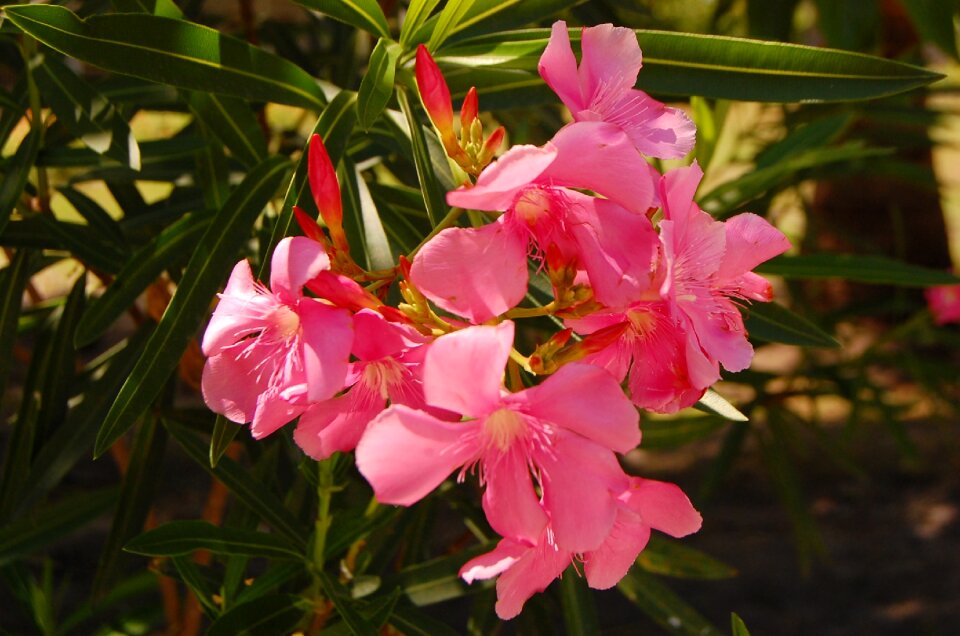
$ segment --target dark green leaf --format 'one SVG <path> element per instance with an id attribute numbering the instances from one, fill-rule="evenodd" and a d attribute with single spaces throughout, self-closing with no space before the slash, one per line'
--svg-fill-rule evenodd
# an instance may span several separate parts
<path id="1" fill-rule="evenodd" d="M 219 480 L 245 505 L 262 518 L 275 530 L 300 547 L 306 546 L 307 534 L 299 522 L 281 503 L 282 498 L 250 475 L 248 471 L 232 460 L 226 457 L 222 457 L 215 468 L 210 466 L 207 446 L 186 429 L 167 420 L 164 424 L 173 437 L 189 456 L 215 478 Z"/>
<path id="2" fill-rule="evenodd" d="M 829 46 L 850 50 L 868 50 L 877 46 L 881 23 L 881 16 L 878 3 L 859 0 L 815 0 L 818 17 L 818 25 Z"/>
<path id="3" fill-rule="evenodd" d="M 321 89 L 307 73 L 292 63 L 242 41 L 223 34 L 212 28 L 180 20 L 143 14 L 101 14 L 82 20 L 65 8 L 54 5 L 19 5 L 5 7 L 6 18 L 22 30 L 48 46 L 69 56 L 110 71 L 185 88 L 237 96 L 245 99 L 283 103 L 314 109 L 320 109 L 326 101 Z"/>
<path id="4" fill-rule="evenodd" d="M 634 567 L 618 584 L 619 591 L 669 633 L 691 636 L 719 636 L 720 631 L 712 625 L 698 612 L 681 599 L 677 594 L 661 583 L 654 577 Z"/>
<path id="5" fill-rule="evenodd" d="M 21 142 L 15 154 L 9 161 L 9 167 L 0 178 L 0 233 L 4 230 L 17 203 L 27 183 L 30 171 L 35 164 L 42 140 L 42 130 L 34 127 Z"/>
<path id="6" fill-rule="evenodd" d="M 158 425 L 157 417 L 147 416 L 141 425 L 136 436 L 121 489 L 120 498 L 112 518 L 111 529 L 102 551 L 93 583 L 93 595 L 97 596 L 106 591 L 111 584 L 123 544 L 141 531 L 146 520 L 161 473 L 161 468 L 166 442 L 166 431 Z"/>
<path id="7" fill-rule="evenodd" d="M 637 30 L 639 42 L 644 54 L 644 66 L 638 77 L 638 87 L 650 92 L 766 102 L 803 102 L 860 100 L 898 93 L 928 84 L 943 77 L 922 68 L 862 54 L 799 45 L 759 41 L 720 36 Z M 519 69 L 534 73 L 540 56 L 549 38 L 548 29 L 531 29 L 472 38 L 438 51 L 437 62 L 472 68 L 487 66 Z M 571 29 L 571 40 L 575 45 L 579 43 L 580 29 Z"/>
<path id="8" fill-rule="evenodd" d="M 112 104 L 99 91 L 57 59 L 49 55 L 35 68 L 34 77 L 45 98 L 57 117 L 75 137 L 79 138 L 87 147 L 99 154 L 103 154 L 134 170 L 140 170 L 140 149 L 127 123 Z"/>
<path id="9" fill-rule="evenodd" d="M 649 542 L 637 559 L 638 566 L 648 572 L 679 578 L 702 579 L 726 579 L 737 575 L 736 569 L 678 541 L 664 538 L 657 534 L 652 534 Z"/>
<path id="10" fill-rule="evenodd" d="M 376 0 L 293 0 L 310 9 L 318 11 L 338 20 L 383 38 L 390 38 L 389 28 L 383 12 Z"/>
<path id="11" fill-rule="evenodd" d="M 195 245 L 209 228 L 210 219 L 188 217 L 170 226 L 134 254 L 104 293 L 90 303 L 76 329 L 74 342 L 77 347 L 87 345 L 95 340 L 136 301 L 141 294 L 166 268 L 193 251 Z"/>
<path id="12" fill-rule="evenodd" d="M 409 605 L 398 604 L 389 620 L 390 624 L 394 626 L 407 636 L 457 636 L 460 632 Z"/>
<path id="13" fill-rule="evenodd" d="M 409 99 L 405 90 L 401 89 L 398 93 L 401 109 L 405 115 L 409 130 L 416 169 L 421 188 L 428 217 L 432 227 L 446 214 L 445 194 L 437 180 L 436 174 L 432 166 L 432 161 L 427 144 L 426 135 L 433 133 L 426 130 L 420 125 L 412 108 Z"/>
<path id="14" fill-rule="evenodd" d="M 757 169 L 770 167 L 788 159 L 802 152 L 822 147 L 832 142 L 853 122 L 853 115 L 849 113 L 840 113 L 808 123 L 791 132 L 787 137 L 766 147 L 758 155 L 755 161 Z"/>
<path id="15" fill-rule="evenodd" d="M 205 549 L 217 554 L 226 554 L 283 559 L 303 559 L 303 553 L 295 546 L 279 536 L 260 532 L 215 526 L 205 521 L 175 521 L 167 523 L 136 537 L 124 546 L 125 551 L 148 556 L 168 556 L 185 555 L 197 550 Z"/>
<path id="16" fill-rule="evenodd" d="M 293 632 L 305 613 L 305 609 L 300 606 L 301 597 L 293 595 L 278 595 L 274 596 L 264 596 L 236 606 L 225 612 L 212 624 L 207 632 L 207 636 L 274 636 Z"/>
<path id="17" fill-rule="evenodd" d="M 731 613 L 731 626 L 732 636 L 751 636 L 743 620 L 735 613 Z"/>
<path id="18" fill-rule="evenodd" d="M 362 129 L 368 130 L 380 115 L 387 104 L 393 92 L 396 64 L 402 50 L 400 45 L 388 39 L 381 38 L 372 52 L 367 70 L 363 78 L 358 92 L 357 103 L 358 123 Z"/>
<path id="19" fill-rule="evenodd" d="M 68 251 L 78 260 L 88 267 L 109 274 L 115 274 L 123 267 L 125 260 L 125 254 L 119 250 L 112 244 L 100 238 L 94 229 L 79 224 L 60 221 L 49 215 L 40 215 L 37 222 L 60 248 Z"/>
<path id="20" fill-rule="evenodd" d="M 745 309 L 745 326 L 751 338 L 769 342 L 776 342 L 801 346 L 834 348 L 842 346 L 837 340 L 807 319 L 774 302 L 768 303 L 755 303 Z"/>
<path id="21" fill-rule="evenodd" d="M 777 275 L 792 279 L 815 279 L 842 278 L 852 282 L 891 285 L 909 287 L 924 287 L 942 285 L 960 284 L 960 278 L 949 273 L 909 264 L 879 256 L 829 253 L 821 253 L 795 256 L 779 256 L 756 267 L 758 273 Z"/>
<path id="22" fill-rule="evenodd" d="M 457 554 L 441 557 L 413 565 L 404 569 L 399 576 L 399 582 L 407 597 L 416 605 L 423 606 L 462 596 L 468 592 L 467 586 L 459 576 L 459 569 L 468 560 L 491 549 L 492 545 L 479 545 Z M 385 585 L 390 585 L 393 581 L 386 581 Z"/>
<path id="23" fill-rule="evenodd" d="M 273 592 L 280 586 L 287 583 L 296 577 L 303 575 L 306 571 L 303 563 L 282 562 L 273 565 L 262 574 L 254 578 L 253 582 L 241 589 L 237 595 L 235 601 L 238 606 L 244 604 Z"/>
<path id="24" fill-rule="evenodd" d="M 644 421 L 642 425 L 643 438 L 641 446 L 645 449 L 658 449 L 675 448 L 708 436 L 726 426 L 723 418 L 716 416 L 695 415 L 687 417 L 679 417 L 675 416 L 668 419 L 649 419 Z"/>
<path id="25" fill-rule="evenodd" d="M 109 242 L 110 246 L 124 256 L 129 256 L 129 244 L 119 224 L 95 201 L 86 195 L 70 186 L 62 186 L 57 189 L 87 222 L 91 230 L 103 240 Z"/>
<path id="26" fill-rule="evenodd" d="M 0 404 L 5 391 L 7 377 L 12 366 L 13 356 L 13 348 L 17 332 L 18 318 L 20 314 L 23 293 L 31 272 L 31 259 L 32 253 L 28 250 L 22 249 L 17 251 L 11 262 L 0 273 Z"/>
<path id="27" fill-rule="evenodd" d="M 239 432 L 242 426 L 227 419 L 222 415 L 218 415 L 215 422 L 213 432 L 211 438 L 209 459 L 211 467 L 216 467 L 219 461 Z"/>
<path id="28" fill-rule="evenodd" d="M 362 616 L 355 603 L 342 588 L 323 571 L 317 571 L 314 575 L 318 578 L 326 596 L 332 601 L 337 612 L 355 636 L 377 636 L 380 632 L 372 623 Z"/>
<path id="29" fill-rule="evenodd" d="M 104 490 L 87 490 L 80 496 L 69 496 L 57 503 L 32 510 L 3 525 L 0 529 L 0 565 L 7 563 L 12 559 L 31 552 L 59 539 L 103 514 L 113 506 L 117 497 L 117 489 L 112 487 Z"/>
<path id="30" fill-rule="evenodd" d="M 959 59 L 957 53 L 956 33 L 954 24 L 955 16 L 960 8 L 960 3 L 955 0 L 905 0 L 902 4 L 909 14 L 915 26 L 924 40 L 931 42 L 955 60 Z"/>
<path id="31" fill-rule="evenodd" d="M 191 257 L 177 290 L 149 342 L 141 359 L 120 391 L 99 432 L 94 453 L 99 457 L 144 412 L 160 392 L 163 384 L 176 367 L 184 350 L 207 314 L 211 299 L 233 265 L 240 248 L 248 236 L 251 227 L 263 208 L 273 195 L 287 171 L 288 165 L 284 158 L 274 157 L 266 160 L 249 173 L 216 216 Z"/>
<path id="32" fill-rule="evenodd" d="M 39 439 L 46 439 L 62 424 L 67 410 L 67 403 L 74 385 L 74 374 L 76 366 L 76 354 L 72 343 L 74 330 L 82 313 L 85 300 L 86 276 L 80 276 L 74 284 L 64 305 L 52 337 L 45 370 L 40 383 L 40 406 L 37 419 Z"/>
<path id="33" fill-rule="evenodd" d="M 594 598 L 587 585 L 585 579 L 574 572 L 572 565 L 561 578 L 560 588 L 564 621 L 568 633 L 572 636 L 591 636 L 600 632 L 597 610 Z"/>
<path id="34" fill-rule="evenodd" d="M 187 98 L 190 107 L 195 116 L 204 123 L 231 153 L 235 157 L 247 168 L 251 168 L 267 157 L 267 147 L 263 131 L 254 113 L 244 100 L 205 92 L 190 92 Z"/>
<path id="35" fill-rule="evenodd" d="M 220 614 L 220 609 L 214 600 L 215 588 L 215 583 L 211 580 L 211 576 L 191 559 L 180 556 L 172 556 L 170 560 L 181 579 L 193 595 L 200 603 L 205 614 L 211 618 L 217 618 Z"/>

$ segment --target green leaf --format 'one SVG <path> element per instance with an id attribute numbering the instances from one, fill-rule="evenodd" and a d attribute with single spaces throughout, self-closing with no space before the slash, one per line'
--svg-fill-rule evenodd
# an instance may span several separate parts
<path id="1" fill-rule="evenodd" d="M 6 162 L 9 167 L 0 178 L 0 232 L 3 232 L 9 221 L 10 216 L 18 201 L 27 183 L 30 172 L 36 162 L 43 136 L 42 129 L 33 128 L 21 142 L 14 156 Z"/>
<path id="2" fill-rule="evenodd" d="M 267 146 L 263 131 L 254 113 L 245 100 L 226 96 L 197 91 L 187 94 L 187 101 L 193 113 L 245 167 L 252 168 L 267 157 Z"/>
<path id="3" fill-rule="evenodd" d="M 220 609 L 214 601 L 214 583 L 206 568 L 202 569 L 191 559 L 181 556 L 174 556 L 169 558 L 180 578 L 201 605 L 204 612 L 210 618 L 217 618 L 220 614 Z"/>
<path id="4" fill-rule="evenodd" d="M 7 19 L 23 31 L 52 48 L 74 58 L 109 71 L 189 89 L 232 95 L 251 100 L 282 103 L 313 109 L 320 109 L 326 102 L 323 92 L 307 73 L 289 61 L 208 27 L 180 20 L 144 14 L 101 14 L 82 20 L 65 8 L 54 5 L 18 5 L 4 7 Z"/>
<path id="5" fill-rule="evenodd" d="M 435 619 L 411 606 L 398 604 L 388 622 L 407 636 L 456 636 L 461 633 L 446 624 Z"/>
<path id="6" fill-rule="evenodd" d="M 185 555 L 197 550 L 208 550 L 213 553 L 282 559 L 303 559 L 304 555 L 297 547 L 279 536 L 260 532 L 215 526 L 205 521 L 174 521 L 162 525 L 138 536 L 126 544 L 123 549 L 128 552 L 149 556 L 170 556 Z"/>
<path id="7" fill-rule="evenodd" d="M 98 203 L 86 195 L 70 186 L 61 186 L 56 189 L 75 209 L 86 221 L 91 230 L 110 245 L 113 250 L 126 257 L 130 255 L 129 243 L 120 226 Z"/>
<path id="8" fill-rule="evenodd" d="M 941 79 L 942 75 L 911 65 L 857 53 L 806 46 L 720 36 L 638 30 L 638 39 L 644 54 L 644 65 L 638 77 L 638 87 L 656 93 L 766 102 L 824 102 L 862 100 L 907 91 Z M 533 74 L 549 37 L 548 29 L 529 29 L 473 38 L 442 49 L 435 59 L 445 64 L 471 68 L 491 66 L 524 70 Z M 570 30 L 571 41 L 577 46 L 580 38 L 580 28 Z"/>
<path id="9" fill-rule="evenodd" d="M 166 428 L 188 455 L 211 475 L 220 481 L 245 505 L 257 514 L 275 530 L 291 541 L 299 548 L 306 546 L 307 534 L 299 522 L 281 503 L 282 498 L 250 475 L 248 471 L 232 460 L 226 457 L 221 458 L 216 467 L 211 467 L 209 463 L 209 454 L 206 445 L 185 428 L 170 421 L 165 421 Z"/>
<path id="10" fill-rule="evenodd" d="M 218 414 L 216 419 L 211 437 L 209 459 L 211 467 L 216 467 L 219 461 L 239 432 L 242 426 L 229 420 L 222 415 Z"/>
<path id="11" fill-rule="evenodd" d="M 399 42 L 405 50 L 409 47 L 412 38 L 428 18 L 440 0 L 411 0 L 409 7 L 407 9 L 401 29 Z"/>
<path id="12" fill-rule="evenodd" d="M 751 636 L 744 622 L 737 614 L 732 612 L 731 615 L 731 628 L 732 636 Z"/>
<path id="13" fill-rule="evenodd" d="M 930 269 L 879 256 L 829 253 L 819 253 L 794 256 L 779 256 L 758 266 L 755 271 L 758 273 L 782 276 L 789 279 L 818 279 L 841 278 L 851 282 L 890 285 L 908 287 L 923 287 L 960 284 L 960 278 L 944 271 Z"/>
<path id="14" fill-rule="evenodd" d="M 850 112 L 846 112 L 816 120 L 799 127 L 783 139 L 764 148 L 756 157 L 756 170 L 773 166 L 805 151 L 823 147 L 836 139 L 850 126 L 854 118 Z"/>
<path id="15" fill-rule="evenodd" d="M 405 594 L 415 605 L 424 606 L 463 596 L 468 590 L 467 586 L 459 576 L 459 570 L 465 562 L 472 558 L 490 550 L 492 546 L 488 544 L 475 546 L 457 554 L 440 557 L 409 566 L 400 572 L 398 580 Z M 393 580 L 384 581 L 385 586 L 391 585 Z"/>
<path id="16" fill-rule="evenodd" d="M 5 269 L 0 270 L 0 405 L 5 392 L 6 382 L 13 360 L 13 349 L 17 333 L 18 320 L 20 313 L 23 293 L 31 273 L 32 251 L 20 248 Z"/>
<path id="17" fill-rule="evenodd" d="M 243 587 L 236 596 L 235 602 L 236 606 L 247 603 L 255 599 L 263 597 L 274 591 L 280 586 L 305 573 L 305 564 L 301 562 L 294 563 L 288 562 L 281 562 L 270 566 L 265 572 L 255 577 L 252 583 Z"/>
<path id="18" fill-rule="evenodd" d="M 365 259 L 367 268 L 371 270 L 389 269 L 393 267 L 395 262 L 383 224 L 366 183 L 362 175 L 352 162 L 345 159 L 339 172 L 343 196 L 345 224 L 351 244 L 363 249 L 352 256 L 362 263 Z"/>
<path id="19" fill-rule="evenodd" d="M 693 407 L 707 413 L 717 415 L 727 420 L 737 422 L 747 422 L 748 418 L 718 393 L 712 389 L 707 389 L 704 395 Z"/>
<path id="20" fill-rule="evenodd" d="M 140 148 L 127 123 L 110 101 L 85 80 L 71 70 L 59 60 L 51 56 L 42 56 L 42 62 L 35 66 L 34 77 L 46 101 L 63 124 L 91 150 L 114 159 L 134 170 L 140 170 Z"/>
<path id="21" fill-rule="evenodd" d="M 600 633 L 596 604 L 584 578 L 578 575 L 572 565 L 561 578 L 560 589 L 564 621 L 569 636 L 589 636 Z"/>
<path id="22" fill-rule="evenodd" d="M 60 249 L 68 250 L 71 255 L 88 267 L 109 274 L 115 274 L 123 267 L 126 255 L 120 251 L 112 244 L 104 240 L 91 228 L 79 224 L 60 221 L 49 215 L 39 215 L 36 222 Z"/>
<path id="23" fill-rule="evenodd" d="M 287 161 L 273 156 L 259 165 L 248 174 L 215 217 L 190 259 L 176 292 L 145 349 L 143 356 L 120 391 L 99 432 L 94 452 L 98 457 L 135 422 L 158 395 L 164 382 L 176 368 L 182 353 L 208 313 L 210 301 L 235 262 L 236 256 L 248 236 L 251 227 L 265 205 L 272 197 L 288 169 Z"/>
<path id="24" fill-rule="evenodd" d="M 75 383 L 76 355 L 72 342 L 73 334 L 84 307 L 85 297 L 86 278 L 82 275 L 75 282 L 64 304 L 51 339 L 44 370 L 39 384 L 40 394 L 40 406 L 37 417 L 38 435 L 39 439 L 46 439 L 62 424 L 67 411 L 68 401 Z"/>
<path id="25" fill-rule="evenodd" d="M 837 340 L 807 319 L 774 302 L 768 303 L 755 303 L 744 309 L 746 329 L 752 339 L 802 346 L 836 348 L 842 346 Z"/>
<path id="26" fill-rule="evenodd" d="M 378 636 L 379 630 L 360 613 L 355 603 L 339 585 L 335 582 L 323 571 L 313 573 L 318 579 L 327 598 L 333 601 L 336 611 L 347 625 L 355 636 Z"/>
<path id="27" fill-rule="evenodd" d="M 437 18 L 427 47 L 431 51 L 436 51 L 441 44 L 448 38 L 451 33 L 454 33 L 466 14 L 474 4 L 476 0 L 448 0 L 447 4 L 443 8 Z M 502 2 L 499 4 L 507 4 Z"/>
<path id="28" fill-rule="evenodd" d="M 634 568 L 618 583 L 617 587 L 620 592 L 669 633 L 691 636 L 719 636 L 719 630 L 711 624 L 698 612 L 686 603 L 674 592 L 652 576 Z"/>
<path id="29" fill-rule="evenodd" d="M 637 565 L 647 572 L 680 578 L 708 580 L 727 579 L 737 575 L 736 569 L 700 551 L 673 540 L 667 539 L 657 534 L 652 534 L 649 542 L 637 559 Z"/>
<path id="30" fill-rule="evenodd" d="M 357 103 L 358 123 L 363 130 L 368 130 L 380 115 L 387 104 L 393 92 L 396 65 L 402 50 L 400 45 L 388 39 L 381 38 L 372 52 L 367 70 L 363 78 L 358 92 Z"/>
<path id="31" fill-rule="evenodd" d="M 130 307 L 147 287 L 168 267 L 186 255 L 191 253 L 203 234 L 209 230 L 210 219 L 192 216 L 177 222 L 165 229 L 150 242 L 135 253 L 120 271 L 114 281 L 101 295 L 90 302 L 75 332 L 74 343 L 78 348 L 93 342 L 118 318 Z"/>
<path id="32" fill-rule="evenodd" d="M 119 502 L 113 514 L 110 532 L 104 545 L 93 581 L 93 596 L 100 596 L 111 584 L 123 544 L 142 530 L 151 506 L 156 487 L 161 478 L 162 461 L 166 445 L 166 431 L 158 425 L 156 416 L 148 416 L 144 420 L 137 433 L 122 484 Z"/>
<path id="33" fill-rule="evenodd" d="M 645 419 L 642 424 L 642 448 L 647 449 L 663 449 L 676 448 L 708 436 L 726 426 L 723 417 L 708 415 L 694 415 L 692 416 L 674 416 L 668 419 Z"/>
<path id="34" fill-rule="evenodd" d="M 426 139 L 427 134 L 433 135 L 432 131 L 428 131 L 420 125 L 412 108 L 406 91 L 401 89 L 398 93 L 401 109 L 405 115 L 409 130 L 416 170 L 423 195 L 426 210 L 431 226 L 435 226 L 438 221 L 446 215 L 445 194 L 440 185 L 432 166 L 432 161 Z"/>
<path id="35" fill-rule="evenodd" d="M 931 42 L 955 60 L 959 60 L 957 53 L 957 47 L 954 17 L 960 9 L 960 3 L 955 0 L 904 0 L 902 4 L 909 14 L 912 21 L 924 40 Z"/>
<path id="36" fill-rule="evenodd" d="M 301 597 L 293 595 L 276 595 L 261 597 L 234 607 L 225 612 L 211 624 L 206 636 L 272 636 L 293 632 L 305 613 L 305 609 L 300 606 Z"/>
<path id="37" fill-rule="evenodd" d="M 57 540 L 99 517 L 113 506 L 117 497 L 117 489 L 112 487 L 101 490 L 85 490 L 81 496 L 71 496 L 54 504 L 35 509 L 20 515 L 15 520 L 5 523 L 0 530 L 0 565 L 6 564 L 13 559 L 32 552 Z"/>
<path id="38" fill-rule="evenodd" d="M 549 18 L 562 11 L 583 3 L 587 0 L 475 0 L 466 12 L 449 31 L 447 35 L 451 39 L 483 34 L 494 34 Z"/>
<path id="39" fill-rule="evenodd" d="M 382 38 L 390 38 L 389 28 L 384 13 L 376 0 L 293 0 L 303 6 L 327 15 L 335 19 L 373 34 Z"/>

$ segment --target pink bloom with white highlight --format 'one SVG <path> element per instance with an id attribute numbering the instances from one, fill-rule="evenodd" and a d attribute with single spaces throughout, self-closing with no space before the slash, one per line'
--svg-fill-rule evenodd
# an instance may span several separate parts
<path id="1" fill-rule="evenodd" d="M 948 285 L 925 288 L 924 292 L 929 308 L 937 325 L 942 325 L 953 322 L 960 322 L 960 285 Z"/>
<path id="2" fill-rule="evenodd" d="M 584 572 L 589 586 L 595 589 L 609 589 L 623 578 L 649 540 L 652 528 L 678 538 L 696 532 L 701 526 L 702 518 L 681 490 L 673 484 L 635 477 L 630 479 L 629 486 L 619 495 L 616 521 L 607 537 L 596 549 L 577 554 L 556 545 L 551 526 L 545 528 L 534 544 L 507 538 L 501 540 L 494 550 L 469 561 L 460 569 L 460 576 L 469 583 L 498 576 L 496 612 L 501 619 L 512 619 L 520 613 L 525 602 L 536 593 L 541 592 L 576 559 L 582 560 Z"/>
<path id="3" fill-rule="evenodd" d="M 202 350 L 208 358 L 202 374 L 202 391 L 207 407 L 237 423 L 252 422 L 251 433 L 258 439 L 270 434 L 302 412 L 307 404 L 331 397 L 343 387 L 353 338 L 352 320 L 348 311 L 302 295 L 302 288 L 306 281 L 330 268 L 329 258 L 320 244 L 303 236 L 281 240 L 273 253 L 270 289 L 254 281 L 248 261 L 237 262 L 203 337 Z"/>
<path id="4" fill-rule="evenodd" d="M 722 364 L 725 369 L 734 372 L 748 368 L 754 351 L 747 339 L 742 317 L 733 300 L 770 302 L 773 294 L 770 282 L 749 270 L 786 251 L 791 246 L 785 235 L 760 216 L 748 213 L 740 214 L 724 222 L 717 221 L 695 204 L 694 195 L 703 173 L 695 162 L 690 167 L 673 170 L 662 177 L 660 187 L 664 216 L 660 224 L 660 237 L 664 247 L 665 276 L 660 295 L 670 303 L 676 318 L 691 339 L 695 339 L 702 354 L 697 366 Z"/>
<path id="5" fill-rule="evenodd" d="M 430 414 L 401 405 L 390 406 L 369 425 L 356 450 L 357 465 L 381 502 L 409 506 L 428 494 L 458 468 L 461 476 L 475 466 L 485 490 L 482 505 L 490 524 L 501 535 L 521 542 L 536 543 L 550 518 L 558 547 L 579 553 L 599 547 L 616 521 L 619 497 L 630 481 L 618 464 L 614 451 L 625 452 L 639 444 L 638 414 L 609 373 L 591 365 L 569 364 L 539 385 L 516 393 L 505 392 L 501 378 L 513 343 L 514 325 L 508 321 L 494 327 L 472 327 L 438 338 L 429 348 L 424 365 L 424 388 L 427 405 L 467 415 L 468 421 L 445 422 Z M 535 489 L 535 478 L 541 489 L 543 502 Z"/>
<path id="6" fill-rule="evenodd" d="M 365 308 L 354 316 L 354 335 L 353 354 L 358 360 L 350 364 L 345 384 L 349 388 L 341 395 L 312 405 L 302 414 L 293 438 L 306 454 L 318 460 L 325 459 L 335 452 L 353 450 L 370 421 L 386 408 L 387 402 L 425 409 L 422 384 L 422 362 L 429 340 L 411 327 L 387 321 L 380 314 Z"/>
<path id="7" fill-rule="evenodd" d="M 695 125 L 682 111 L 669 107 L 634 88 L 642 63 L 642 55 L 635 33 L 629 29 L 605 24 L 583 29 L 581 41 L 582 57 L 579 68 L 571 46 L 566 23 L 558 20 L 553 26 L 550 39 L 538 65 L 539 73 L 570 110 L 576 122 L 569 127 L 577 127 L 580 122 L 602 121 L 615 125 L 626 133 L 637 150 L 645 155 L 668 159 L 683 157 L 692 150 L 695 140 Z"/>

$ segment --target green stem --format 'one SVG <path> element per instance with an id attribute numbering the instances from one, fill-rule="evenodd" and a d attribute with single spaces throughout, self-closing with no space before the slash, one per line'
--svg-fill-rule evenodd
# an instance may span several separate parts
<path id="1" fill-rule="evenodd" d="M 318 572 L 323 570 L 325 560 L 324 556 L 327 534 L 332 522 L 330 514 L 330 505 L 334 490 L 333 475 L 333 468 L 334 458 L 329 458 L 318 463 L 318 485 L 317 490 L 319 502 L 318 513 L 315 528 L 312 556 L 314 566 Z"/>

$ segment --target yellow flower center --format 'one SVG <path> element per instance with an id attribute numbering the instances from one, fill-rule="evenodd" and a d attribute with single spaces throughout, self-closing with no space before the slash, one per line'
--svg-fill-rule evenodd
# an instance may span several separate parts
<path id="1" fill-rule="evenodd" d="M 297 313 L 285 305 L 280 305 L 274 310 L 272 318 L 278 333 L 284 339 L 290 338 L 298 332 L 300 328 L 300 320 Z"/>
<path id="2" fill-rule="evenodd" d="M 489 440 L 501 451 L 506 451 L 516 438 L 520 437 L 526 430 L 526 424 L 521 416 L 508 408 L 501 408 L 488 416 L 483 425 L 484 430 Z"/>

